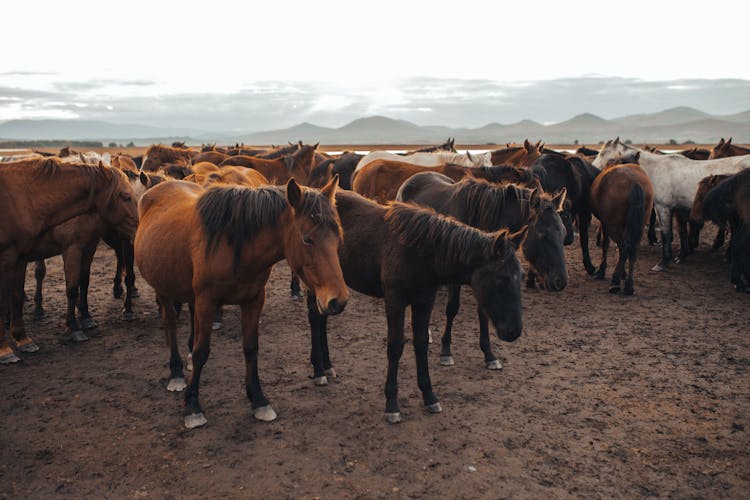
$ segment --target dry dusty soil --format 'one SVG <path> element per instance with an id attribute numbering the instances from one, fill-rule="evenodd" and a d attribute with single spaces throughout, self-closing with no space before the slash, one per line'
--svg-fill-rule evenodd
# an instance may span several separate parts
<path id="1" fill-rule="evenodd" d="M 720 255 L 708 253 L 706 241 L 687 262 L 659 275 L 648 270 L 658 258 L 657 248 L 642 247 L 634 297 L 610 296 L 607 282 L 593 280 L 584 274 L 577 244 L 567 249 L 571 279 L 562 293 L 524 290 L 524 335 L 512 345 L 493 340 L 505 368 L 497 373 L 483 368 L 472 298 L 466 289 L 454 334 L 455 367 L 438 366 L 438 345 L 430 347 L 431 377 L 445 412 L 431 416 L 422 409 L 410 347 L 405 350 L 400 380 L 403 423 L 391 426 L 384 421 L 385 323 L 382 302 L 354 293 L 344 313 L 329 322 L 331 352 L 340 377 L 325 388 L 314 387 L 310 379 L 309 338 L 304 304 L 288 298 L 288 268 L 282 263 L 273 272 L 261 328 L 260 370 L 265 390 L 280 416 L 273 424 L 254 421 L 245 394 L 237 308 L 227 307 L 225 329 L 213 336 L 211 355 L 202 380 L 202 401 L 209 424 L 191 432 L 182 427 L 181 396 L 165 390 L 168 356 L 152 291 L 141 281 L 136 320 L 127 324 L 120 319 L 120 303 L 111 297 L 112 250 L 101 246 L 94 263 L 90 301 L 99 327 L 88 342 L 75 345 L 60 342 L 65 307 L 60 257 L 50 260 L 46 288 L 48 319 L 33 323 L 30 304 L 25 307 L 30 330 L 42 349 L 15 366 L 0 366 L 0 498 L 41 498 L 63 495 L 76 498 L 263 497 L 267 498 L 428 497 L 630 497 L 651 496 L 747 498 L 750 483 L 750 295 L 734 292 Z M 446 293 L 441 291 L 433 318 L 433 330 L 442 329 Z M 188 321 L 181 317 L 182 340 L 187 338 Z"/>

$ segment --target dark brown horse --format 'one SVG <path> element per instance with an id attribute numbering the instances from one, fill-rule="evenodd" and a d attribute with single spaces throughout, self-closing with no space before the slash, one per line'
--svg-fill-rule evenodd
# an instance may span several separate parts
<path id="1" fill-rule="evenodd" d="M 634 293 L 634 269 L 640 243 L 647 220 L 653 207 L 653 186 L 646 172 L 637 164 L 617 164 L 605 168 L 596 178 L 591 187 L 591 203 L 593 214 L 600 220 L 602 235 L 602 261 L 596 273 L 597 279 L 604 279 L 607 265 L 607 255 L 610 238 L 618 244 L 619 258 L 612 277 L 610 293 L 619 293 L 621 280 L 625 277 L 624 293 L 630 295 Z M 629 266 L 625 276 L 625 265 L 627 259 Z"/>
<path id="2" fill-rule="evenodd" d="M 119 228 L 123 233 L 132 235 L 135 231 L 138 219 L 135 208 L 134 193 L 124 174 L 117 170 L 109 167 L 62 163 L 55 157 L 39 160 L 18 161 L 0 166 L 0 211 L 3 215 L 0 219 L 0 363 L 10 363 L 20 360 L 8 345 L 6 338 L 6 316 L 10 308 L 12 294 L 15 304 L 21 304 L 23 299 L 14 283 L 42 236 L 51 229 L 77 216 L 87 213 L 97 213 L 105 223 Z M 39 349 L 18 325 L 10 323 L 17 348 L 23 352 L 32 352 Z"/>
<path id="3" fill-rule="evenodd" d="M 526 138 L 522 146 L 509 145 L 505 148 L 491 151 L 491 161 L 492 165 L 502 165 L 525 166 L 531 165 L 536 159 L 542 155 L 542 149 L 544 146 L 540 140 L 535 144 L 531 144 Z"/>
<path id="4" fill-rule="evenodd" d="M 428 152 L 435 152 L 444 151 L 456 153 L 457 152 L 454 146 L 455 142 L 455 138 L 448 138 L 445 143 L 438 145 L 428 146 L 404 152 L 398 155 L 407 156 L 411 155 L 415 153 Z"/>
<path id="5" fill-rule="evenodd" d="M 352 177 L 358 163 L 365 156 L 360 154 L 351 152 L 344 152 L 340 157 L 329 159 L 315 166 L 310 175 L 308 181 L 308 185 L 312 187 L 318 187 L 323 185 L 329 181 L 334 175 L 338 175 L 340 180 L 338 185 L 342 188 L 348 190 L 352 190 Z"/>
<path id="6" fill-rule="evenodd" d="M 192 162 L 193 152 L 185 149 L 171 147 L 160 144 L 154 144 L 149 147 L 144 154 L 141 167 L 141 170 L 148 172 L 156 172 L 162 164 L 174 164 L 184 166 L 189 166 Z"/>
<path id="7" fill-rule="evenodd" d="M 426 408 L 430 413 L 440 413 L 442 409 L 432 389 L 428 366 L 428 326 L 437 290 L 441 285 L 464 284 L 470 285 L 477 300 L 479 309 L 493 324 L 501 340 L 512 342 L 522 334 L 521 287 L 522 268 L 514 252 L 525 234 L 525 229 L 512 235 L 505 230 L 495 233 L 486 233 L 424 208 L 398 203 L 385 207 L 351 192 L 342 191 L 337 194 L 337 206 L 346 238 L 338 254 L 346 282 L 351 288 L 370 296 L 384 298 L 387 320 L 387 349 L 388 365 L 385 389 L 386 400 L 385 417 L 389 423 L 401 421 L 398 399 L 398 367 L 404 345 L 404 315 L 407 307 L 411 307 L 412 340 L 416 360 L 418 385 Z M 314 367 L 315 384 L 326 384 L 326 373 L 334 374 L 328 350 L 326 315 L 320 313 L 315 306 L 318 301 L 314 294 L 308 294 L 308 306 L 312 335 L 311 361 Z"/>
<path id="8" fill-rule="evenodd" d="M 135 240 L 136 261 L 143 277 L 154 289 L 160 304 L 171 352 L 169 391 L 182 390 L 185 386 L 182 370 L 183 364 L 177 347 L 175 302 L 189 303 L 194 320 L 193 373 L 185 394 L 185 425 L 189 428 L 204 425 L 206 421 L 199 402 L 199 386 L 202 369 L 208 358 L 212 322 L 217 308 L 223 304 L 241 305 L 243 347 L 246 369 L 246 391 L 256 418 L 266 421 L 275 419 L 276 415 L 262 391 L 258 374 L 258 323 L 265 298 L 265 287 L 273 265 L 285 258 L 291 267 L 318 296 L 317 306 L 322 312 L 334 314 L 342 311 L 349 297 L 336 254 L 343 238 L 334 203 L 337 178 L 320 191 L 300 187 L 291 179 L 286 187 L 268 186 L 254 189 L 242 187 L 213 187 L 208 189 L 183 181 L 166 182 L 147 192 L 139 205 L 141 220 Z"/>
<path id="9" fill-rule="evenodd" d="M 534 288 L 538 279 L 543 288 L 553 291 L 560 291 L 566 287 L 568 278 L 563 247 L 565 229 L 559 214 L 565 201 L 565 188 L 554 197 L 534 189 L 526 189 L 513 185 L 497 185 L 470 178 L 466 178 L 456 183 L 444 176 L 434 173 L 422 173 L 412 177 L 404 183 L 399 191 L 397 200 L 430 207 L 441 213 L 484 231 L 507 229 L 513 233 L 528 225 L 528 233 L 521 247 L 529 266 L 527 286 Z M 446 313 L 446 325 L 442 340 L 441 365 L 455 364 L 451 352 L 451 339 L 452 325 L 460 305 L 460 286 L 450 286 Z M 487 319 L 480 314 L 480 346 L 484 354 L 486 368 L 499 369 L 503 366 L 491 350 Z"/>
<path id="10" fill-rule="evenodd" d="M 372 161 L 356 172 L 352 184 L 353 191 L 381 203 L 385 203 L 395 200 L 399 189 L 404 182 L 414 175 L 425 172 L 431 172 L 441 174 L 457 181 L 465 177 L 472 177 L 498 183 L 516 183 L 535 186 L 539 185 L 533 174 L 526 169 L 509 166 L 479 167 L 466 167 L 450 164 L 433 167 L 428 167 L 411 163 L 382 159 Z"/>
<path id="11" fill-rule="evenodd" d="M 690 247 L 694 249 L 699 246 L 700 236 L 700 232 L 704 224 L 703 211 L 703 201 L 707 194 L 722 181 L 729 177 L 728 173 L 709 176 L 701 180 L 698 187 L 689 216 L 690 225 L 689 238 Z M 719 227 L 716 237 L 712 246 L 712 251 L 716 251 L 724 245 L 727 229 L 726 227 Z"/>
<path id="12" fill-rule="evenodd" d="M 708 159 L 714 159 L 735 156 L 750 155 L 750 148 L 745 147 L 732 144 L 732 136 L 726 142 L 722 137 L 718 144 L 711 149 Z"/>
<path id="13" fill-rule="evenodd" d="M 240 166 L 257 170 L 273 184 L 282 185 L 286 183 L 289 179 L 293 178 L 300 184 L 304 185 L 307 181 L 313 166 L 315 150 L 317 146 L 305 145 L 293 154 L 273 159 L 266 159 L 255 157 L 240 155 L 230 157 L 221 163 L 219 167 L 230 166 Z"/>

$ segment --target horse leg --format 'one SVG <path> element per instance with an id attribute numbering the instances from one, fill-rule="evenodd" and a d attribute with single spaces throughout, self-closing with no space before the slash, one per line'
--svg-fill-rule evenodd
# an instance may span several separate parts
<path id="1" fill-rule="evenodd" d="M 302 299 L 302 295 L 299 277 L 293 272 L 292 273 L 290 284 L 290 294 L 292 298 L 298 299 Z"/>
<path id="2" fill-rule="evenodd" d="M 635 264 L 637 259 L 638 251 L 638 247 L 636 247 L 631 249 L 628 258 L 628 264 L 629 264 L 627 277 L 625 278 L 624 293 L 626 295 L 634 295 L 634 276 Z"/>
<path id="3" fill-rule="evenodd" d="M 670 207 L 663 205 L 656 205 L 655 208 L 659 221 L 662 243 L 662 256 L 660 262 L 651 269 L 654 271 L 662 271 L 666 270 L 672 258 L 672 252 L 671 248 L 672 238 L 672 215 Z"/>
<path id="4" fill-rule="evenodd" d="M 677 220 L 678 228 L 678 232 L 680 240 L 680 252 L 677 258 L 673 259 L 675 263 L 683 262 L 692 251 L 689 240 L 688 227 L 688 221 L 689 213 L 683 209 L 676 209 L 675 213 Z"/>
<path id="5" fill-rule="evenodd" d="M 314 384 L 318 386 L 325 386 L 328 382 L 325 372 L 324 365 L 324 358 L 322 334 L 323 326 L 325 315 L 320 313 L 317 307 L 315 293 L 308 290 L 307 295 L 308 319 L 311 330 L 311 349 L 310 360 L 314 370 L 313 379 Z"/>
<path id="6" fill-rule="evenodd" d="M 122 276 L 124 268 L 124 258 L 122 246 L 108 241 L 106 242 L 114 249 L 116 257 L 116 265 L 115 274 L 113 280 L 113 294 L 114 298 L 119 299 L 123 297 Z"/>
<path id="7" fill-rule="evenodd" d="M 66 284 L 67 310 L 66 319 L 66 334 L 75 342 L 81 342 L 89 340 L 82 330 L 76 315 L 76 307 L 78 303 L 80 282 L 80 271 L 82 259 L 82 251 L 78 246 L 72 245 L 66 249 L 62 254 Z"/>
<path id="8" fill-rule="evenodd" d="M 199 399 L 199 387 L 202 370 L 210 354 L 210 346 L 211 324 L 212 318 L 215 313 L 217 305 L 207 297 L 199 295 L 195 297 L 194 309 L 195 324 L 195 343 L 193 349 L 193 373 L 185 392 L 184 426 L 189 429 L 205 425 L 207 421 L 203 414 Z"/>
<path id="9" fill-rule="evenodd" d="M 96 249 L 96 245 L 87 250 L 82 260 L 80 273 L 79 310 L 79 318 L 81 326 L 84 330 L 94 329 L 98 326 L 91 316 L 88 306 L 88 291 L 90 279 L 90 272 L 93 259 Z"/>
<path id="10" fill-rule="evenodd" d="M 528 273 L 527 274 L 527 278 L 526 287 L 529 289 L 535 289 L 536 287 L 536 273 L 532 270 L 534 269 L 529 269 Z"/>
<path id="11" fill-rule="evenodd" d="M 448 299 L 446 307 L 446 326 L 441 341 L 442 345 L 439 363 L 443 366 L 451 366 L 455 364 L 454 360 L 451 353 L 452 331 L 452 327 L 454 319 L 458 312 L 460 305 L 460 286 L 450 285 Z"/>
<path id="12" fill-rule="evenodd" d="M 721 225 L 718 229 L 716 236 L 712 245 L 711 251 L 714 252 L 718 251 L 724 245 L 727 231 L 726 227 L 721 227 Z"/>
<path id="13" fill-rule="evenodd" d="M 34 275 L 36 282 L 36 288 L 34 298 L 35 306 L 33 316 L 34 320 L 41 320 L 46 315 L 43 306 L 43 282 L 46 275 L 46 266 L 45 261 L 42 259 L 36 261 Z"/>
<path id="14" fill-rule="evenodd" d="M 596 270 L 591 261 L 589 250 L 589 230 L 592 214 L 588 209 L 587 211 L 580 213 L 578 217 L 579 231 L 579 237 L 582 253 L 584 267 L 589 275 L 593 275 L 596 271 Z"/>
<path id="15" fill-rule="evenodd" d="M 259 322 L 265 298 L 265 293 L 263 289 L 251 302 L 241 305 L 242 337 L 243 349 L 246 371 L 246 393 L 251 405 L 254 417 L 259 420 L 269 423 L 278 417 L 262 390 L 258 372 L 258 336 Z"/>
<path id="16" fill-rule="evenodd" d="M 222 306 L 219 306 L 216 311 L 211 326 L 212 330 L 215 331 L 222 329 L 223 325 L 223 310 Z"/>
<path id="17" fill-rule="evenodd" d="M 7 364 L 19 362 L 20 358 L 16 355 L 8 344 L 6 336 L 6 322 L 9 318 L 10 308 L 10 300 L 11 288 L 13 284 L 13 271 L 15 255 L 7 255 L 0 251 L 0 364 Z"/>
<path id="18" fill-rule="evenodd" d="M 656 234 L 656 212 L 652 209 L 649 222 L 647 234 L 648 236 L 648 242 L 649 246 L 655 246 L 658 242 Z"/>
<path id="19" fill-rule="evenodd" d="M 623 251 L 624 237 L 623 238 L 623 244 L 618 245 L 618 261 L 612 276 L 611 282 L 611 286 L 609 290 L 610 293 L 619 293 L 620 289 L 620 284 L 622 279 L 625 272 L 625 265 L 627 257 L 627 252 Z"/>
<path id="20" fill-rule="evenodd" d="M 596 270 L 595 278 L 601 280 L 605 279 L 607 264 L 607 257 L 610 241 L 609 235 L 604 228 L 604 225 L 602 224 L 603 229 L 602 232 L 602 256 L 600 265 L 597 271 Z"/>
<path id="21" fill-rule="evenodd" d="M 10 316 L 11 318 L 11 331 L 17 347 L 19 351 L 29 353 L 39 351 L 38 347 L 26 333 L 23 318 L 23 306 L 25 297 L 24 288 L 27 263 L 24 260 L 16 265 L 13 275 L 13 286 L 11 292 Z"/>
<path id="22" fill-rule="evenodd" d="M 417 376 L 418 386 L 422 393 L 423 401 L 425 406 L 430 413 L 438 413 L 442 412 L 441 406 L 433 392 L 429 373 L 428 360 L 428 349 L 429 345 L 428 330 L 430 317 L 434 302 L 434 295 L 431 300 L 423 303 L 412 304 L 412 319 L 413 341 L 417 370 Z"/>
<path id="23" fill-rule="evenodd" d="M 479 341 L 481 350 L 483 351 L 485 360 L 485 368 L 492 370 L 498 370 L 502 369 L 502 364 L 493 353 L 489 333 L 489 319 L 479 306 L 478 308 L 478 312 L 480 331 Z"/>
<path id="24" fill-rule="evenodd" d="M 192 360 L 192 352 L 194 344 L 195 321 L 194 320 L 195 310 L 193 301 L 188 303 L 190 322 L 190 333 L 188 339 L 188 352 L 187 357 L 186 370 L 192 371 L 193 367 Z M 175 308 L 176 316 L 178 319 L 179 314 Z"/>
<path id="25" fill-rule="evenodd" d="M 179 352 L 177 340 L 177 316 L 174 308 L 166 306 L 161 306 L 163 328 L 165 331 L 166 340 L 170 350 L 170 373 L 167 385 L 167 390 L 171 392 L 178 392 L 184 390 L 186 386 L 185 379 L 183 373 L 183 362 Z M 158 298 L 161 304 L 170 304 L 170 298 L 159 294 Z"/>
<path id="26" fill-rule="evenodd" d="M 125 298 L 123 304 L 123 319 L 126 321 L 133 321 L 136 317 L 133 311 L 132 304 L 133 298 L 137 296 L 137 290 L 135 286 L 134 257 L 134 245 L 129 241 L 123 240 L 121 246 L 123 254 L 123 260 L 125 272 L 125 281 L 126 289 Z"/>
<path id="27" fill-rule="evenodd" d="M 403 352 L 404 342 L 404 317 L 406 304 L 402 299 L 391 294 L 387 294 L 385 299 L 386 305 L 386 313 L 388 326 L 387 345 L 387 354 L 388 360 L 387 377 L 385 387 L 386 404 L 385 417 L 386 421 L 390 423 L 397 423 L 401 421 L 400 411 L 398 403 L 398 365 Z"/>

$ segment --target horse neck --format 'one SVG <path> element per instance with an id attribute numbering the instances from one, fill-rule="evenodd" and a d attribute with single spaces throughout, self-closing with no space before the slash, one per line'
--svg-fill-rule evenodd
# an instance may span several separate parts
<path id="1" fill-rule="evenodd" d="M 523 195 L 524 191 L 520 189 L 515 192 L 519 195 L 516 199 L 517 203 L 511 205 L 510 194 L 510 188 L 505 188 L 504 197 L 490 196 L 485 197 L 492 202 L 490 206 L 480 203 L 471 203 L 466 192 L 461 192 L 457 200 L 463 203 L 463 216 L 458 216 L 461 221 L 484 231 L 495 231 L 506 228 L 516 231 L 532 218 L 533 214 L 528 204 L 528 199 Z"/>

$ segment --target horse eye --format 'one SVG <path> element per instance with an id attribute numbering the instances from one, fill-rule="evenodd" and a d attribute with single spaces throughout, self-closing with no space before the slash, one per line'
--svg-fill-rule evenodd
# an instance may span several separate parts
<path id="1" fill-rule="evenodd" d="M 306 236 L 303 236 L 303 243 L 307 246 L 311 246 L 313 245 L 313 241 L 310 237 Z"/>
<path id="2" fill-rule="evenodd" d="M 125 193 L 121 193 L 121 198 L 125 201 L 130 201 L 131 198 L 129 194 Z"/>

